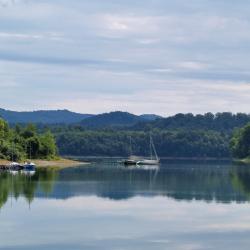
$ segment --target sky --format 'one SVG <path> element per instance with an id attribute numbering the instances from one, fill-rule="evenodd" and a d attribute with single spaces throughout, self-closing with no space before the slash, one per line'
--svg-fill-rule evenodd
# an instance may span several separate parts
<path id="1" fill-rule="evenodd" d="M 0 0 L 0 107 L 13 110 L 67 109 L 82 113 L 100 113 L 119 110 L 137 114 L 153 113 L 165 116 L 181 113 L 199 113 L 228 111 L 249 113 L 250 101 L 250 1 L 242 0 L 95 0 Z"/>

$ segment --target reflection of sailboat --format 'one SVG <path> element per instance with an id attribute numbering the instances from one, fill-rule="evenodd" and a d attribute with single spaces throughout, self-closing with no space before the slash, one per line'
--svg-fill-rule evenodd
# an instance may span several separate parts
<path id="1" fill-rule="evenodd" d="M 35 170 L 22 170 L 21 173 L 27 176 L 31 176 L 35 175 L 36 171 L 35 173 Z"/>
<path id="2" fill-rule="evenodd" d="M 9 172 L 12 176 L 13 174 L 13 176 L 18 175 L 19 172 L 16 170 L 14 170 L 10 169 Z"/>
<path id="3" fill-rule="evenodd" d="M 160 160 L 157 154 L 153 140 L 151 134 L 150 135 L 150 158 L 141 158 L 136 156 L 132 156 L 132 152 L 131 137 L 130 138 L 130 148 L 131 156 L 126 160 L 124 162 L 125 165 L 158 165 L 160 162 Z M 153 155 L 154 153 L 154 157 Z"/>

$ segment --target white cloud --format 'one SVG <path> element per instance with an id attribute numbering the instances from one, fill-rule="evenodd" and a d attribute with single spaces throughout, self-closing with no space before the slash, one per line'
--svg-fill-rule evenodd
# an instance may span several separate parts
<path id="1" fill-rule="evenodd" d="M 69 1 L 30 1 L 0 1 L 12 8 L 0 8 L 0 56 L 2 71 L 0 67 L 0 82 L 14 82 L 22 87 L 21 92 L 22 100 L 31 99 L 25 105 L 9 104 L 6 97 L 10 94 L 7 89 L 1 90 L 6 96 L 1 105 L 28 109 L 33 102 L 50 107 L 54 105 L 79 111 L 100 112 L 112 109 L 121 109 L 139 113 L 156 112 L 171 114 L 177 112 L 199 112 L 225 110 L 246 111 L 249 104 L 247 91 L 250 80 L 248 51 L 250 22 L 248 10 L 243 4 L 237 5 L 238 12 L 226 10 L 220 6 L 208 4 L 198 4 L 194 0 L 180 9 L 178 4 L 160 0 L 156 4 L 146 0 L 142 5 L 140 1 L 133 5 L 129 2 L 118 2 L 108 1 L 103 4 L 95 0 L 89 2 Z M 60 88 L 58 94 L 53 102 L 45 97 L 48 90 Z M 35 65 L 38 61 L 42 65 Z M 153 100 L 150 105 L 148 100 Z M 31 92 L 34 100 L 30 96 Z"/>
<path id="2" fill-rule="evenodd" d="M 176 63 L 176 65 L 177 67 L 189 70 L 203 70 L 209 68 L 207 67 L 209 66 L 204 63 L 192 61 L 183 61 L 185 62 Z"/>
<path id="3" fill-rule="evenodd" d="M 0 0 L 0 7 L 7 7 L 15 4 L 20 2 L 22 0 Z"/>
<path id="4" fill-rule="evenodd" d="M 48 33 L 43 34 L 25 33 L 18 33 L 0 32 L 0 39 L 12 39 L 29 40 L 38 40 L 45 39 L 54 40 L 58 40 L 56 41 L 62 40 L 62 35 L 55 33 L 50 32 Z"/>

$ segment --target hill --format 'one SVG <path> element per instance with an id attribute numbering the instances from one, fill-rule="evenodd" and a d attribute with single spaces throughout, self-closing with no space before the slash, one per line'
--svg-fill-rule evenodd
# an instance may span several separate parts
<path id="1" fill-rule="evenodd" d="M 81 124 L 82 125 L 86 127 L 97 128 L 105 127 L 122 126 L 130 126 L 134 125 L 139 122 L 142 122 L 147 121 L 144 118 L 130 113 L 118 111 L 107 113 L 106 113 L 87 118 L 82 121 Z"/>
<path id="2" fill-rule="evenodd" d="M 76 123 L 80 122 L 85 119 L 92 116 L 93 115 L 87 114 L 81 114 L 73 112 L 66 110 L 50 110 L 46 111 L 40 110 L 42 111 L 22 112 L 13 111 L 2 109 L 0 109 L 0 117 L 3 117 L 2 118 L 10 123 L 36 123 L 51 124 L 62 123 L 67 124 Z"/>
<path id="3" fill-rule="evenodd" d="M 153 114 L 142 114 L 144 115 L 140 115 L 140 116 L 143 120 L 154 121 L 157 119 L 163 118 L 161 116 Z"/>
<path id="4" fill-rule="evenodd" d="M 195 115 L 191 113 L 187 114 L 181 114 L 181 113 L 165 118 L 157 119 L 153 121 L 146 122 L 140 123 L 135 124 L 132 129 L 137 130 L 159 129 L 162 130 L 174 130 L 178 129 L 193 130 L 210 130 L 224 132 L 228 132 L 232 131 L 237 128 L 241 128 L 250 122 L 250 115 L 242 113 L 233 114 L 229 112 L 225 112 L 219 113 L 214 114 L 210 113 L 207 113 L 203 115 L 199 114 Z"/>

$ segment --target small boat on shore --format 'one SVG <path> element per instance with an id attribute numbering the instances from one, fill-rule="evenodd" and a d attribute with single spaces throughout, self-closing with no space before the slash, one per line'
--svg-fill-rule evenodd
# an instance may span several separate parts
<path id="1" fill-rule="evenodd" d="M 36 165 L 32 162 L 25 162 L 25 164 L 23 166 L 23 170 L 30 171 L 34 171 L 36 169 Z"/>
<path id="2" fill-rule="evenodd" d="M 8 169 L 12 171 L 18 171 L 23 169 L 23 165 L 20 164 L 16 162 L 12 162 L 8 165 Z"/>

